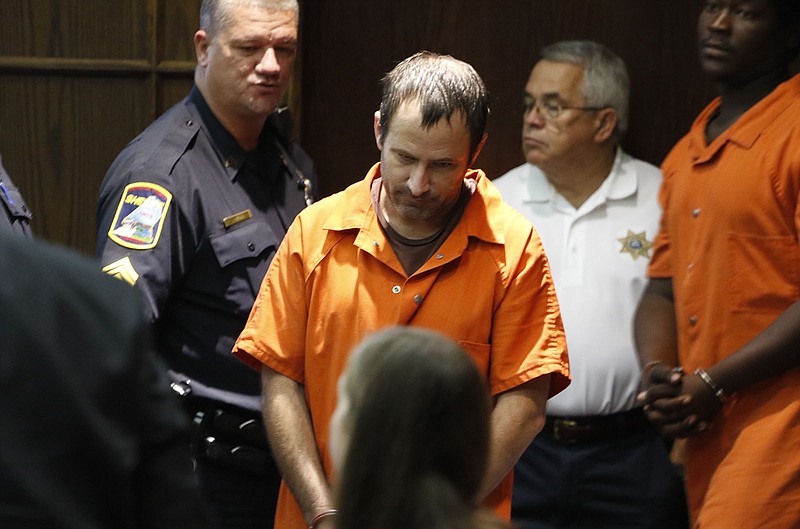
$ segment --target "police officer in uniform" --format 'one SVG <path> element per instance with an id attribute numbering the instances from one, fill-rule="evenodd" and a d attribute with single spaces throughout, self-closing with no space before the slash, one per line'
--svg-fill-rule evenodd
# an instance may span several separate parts
<path id="1" fill-rule="evenodd" d="M 30 225 L 31 213 L 24 201 L 21 194 L 8 175 L 0 159 L 0 201 L 2 213 L 0 216 L 0 231 L 5 232 L 10 232 L 16 235 L 28 237 L 32 237 Z"/>
<path id="2" fill-rule="evenodd" d="M 297 49 L 298 6 L 296 0 L 204 0 L 201 6 L 200 27 L 194 38 L 198 63 L 192 92 L 134 139 L 115 160 L 101 185 L 97 213 L 98 235 L 97 254 L 104 271 L 137 286 L 145 296 L 145 312 L 154 326 L 158 352 L 167 363 L 174 390 L 182 395 L 195 424 L 194 441 L 198 477 L 220 527 L 271 527 L 280 478 L 268 448 L 260 415 L 260 376 L 230 354 L 235 339 L 242 330 L 270 261 L 294 216 L 312 200 L 313 164 L 285 131 L 286 114 L 276 109 L 288 85 Z"/>

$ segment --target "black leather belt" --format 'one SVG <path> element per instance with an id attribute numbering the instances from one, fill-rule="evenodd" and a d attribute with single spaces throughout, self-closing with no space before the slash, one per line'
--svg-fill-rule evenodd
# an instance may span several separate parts
<path id="1" fill-rule="evenodd" d="M 581 444 L 602 442 L 621 439 L 653 428 L 644 415 L 640 407 L 632 410 L 608 415 L 566 417 L 552 416 L 547 416 L 542 433 L 564 444 Z"/>

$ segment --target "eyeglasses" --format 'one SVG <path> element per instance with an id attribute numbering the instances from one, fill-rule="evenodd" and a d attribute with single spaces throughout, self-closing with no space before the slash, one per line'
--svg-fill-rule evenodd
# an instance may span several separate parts
<path id="1" fill-rule="evenodd" d="M 606 106 L 570 106 L 560 103 L 556 100 L 549 99 L 538 101 L 534 98 L 528 97 L 523 98 L 523 107 L 524 115 L 526 116 L 535 108 L 539 115 L 549 120 L 554 120 L 558 119 L 564 110 L 598 111 L 608 107 Z"/>

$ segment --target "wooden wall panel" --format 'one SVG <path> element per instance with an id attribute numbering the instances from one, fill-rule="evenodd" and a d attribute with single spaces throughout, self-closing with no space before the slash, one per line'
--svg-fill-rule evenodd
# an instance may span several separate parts
<path id="1" fill-rule="evenodd" d="M 163 13 L 162 18 L 162 36 L 161 40 L 163 52 L 162 58 L 167 61 L 186 61 L 194 63 L 196 58 L 193 43 L 193 37 L 199 25 L 199 12 L 201 0 L 165 0 L 162 5 Z"/>
<path id="2" fill-rule="evenodd" d="M 162 100 L 164 104 L 164 108 L 167 109 L 187 96 L 193 85 L 192 78 L 165 77 L 162 82 L 160 87 Z"/>
<path id="3" fill-rule="evenodd" d="M 700 0 L 533 0 L 525 3 L 517 0 L 409 0 L 402 2 L 351 0 L 344 2 L 306 2 L 304 16 L 303 144 L 317 162 L 322 179 L 321 188 L 326 194 L 340 189 L 359 178 L 378 157 L 371 130 L 371 119 L 380 99 L 379 79 L 400 60 L 420 49 L 449 53 L 474 65 L 492 94 L 492 115 L 488 124 L 489 139 L 477 164 L 494 177 L 523 162 L 520 144 L 521 94 L 540 47 L 561 39 L 588 38 L 608 44 L 627 61 L 633 86 L 631 126 L 625 145 L 633 154 L 657 164 L 713 94 L 710 85 L 702 77 L 695 57 L 694 30 Z"/>
<path id="4" fill-rule="evenodd" d="M 4 21 L 2 43 L 0 55 L 7 56 L 44 57 L 50 58 L 145 59 L 148 51 L 147 2 L 140 0 L 1 0 L 0 5 L 0 20 Z"/>
<path id="5" fill-rule="evenodd" d="M 626 146 L 632 153 L 657 164 L 714 92 L 699 72 L 695 56 L 694 27 L 700 0 L 492 0 L 345 0 L 301 0 L 301 52 L 288 99 L 298 120 L 299 139 L 318 164 L 323 195 L 333 192 L 360 178 L 379 157 L 372 134 L 372 115 L 379 102 L 381 77 L 398 61 L 420 49 L 449 53 L 474 64 L 492 93 L 493 113 L 489 123 L 490 140 L 477 163 L 493 177 L 520 163 L 520 95 L 539 47 L 563 38 L 592 38 L 612 46 L 628 63 L 633 79 L 632 122 Z M 197 27 L 200 0 L 1 0 L 0 20 L 15 22 L 5 25 L 0 43 L 0 155 L 33 208 L 35 234 L 92 253 L 94 244 L 94 199 L 99 181 L 116 153 L 145 126 L 189 91 L 195 58 L 192 39 Z"/>
<path id="6" fill-rule="evenodd" d="M 3 0 L 0 4 L 0 20 L 14 20 L 20 23 L 6 25 L 0 49 L 0 148 L 4 164 L 21 190 L 33 212 L 33 229 L 36 236 L 72 246 L 93 255 L 95 243 L 95 212 L 98 186 L 112 161 L 124 146 L 168 107 L 188 93 L 195 61 L 192 40 L 196 28 L 200 0 Z"/>
<path id="7" fill-rule="evenodd" d="M 90 253 L 94 247 L 95 213 L 98 185 L 118 151 L 149 122 L 146 79 L 40 76 L 4 76 L 0 81 L 0 123 L 10 125 L 0 128 L 3 162 L 33 211 L 33 227 L 36 234 L 57 241 L 65 243 Z"/>

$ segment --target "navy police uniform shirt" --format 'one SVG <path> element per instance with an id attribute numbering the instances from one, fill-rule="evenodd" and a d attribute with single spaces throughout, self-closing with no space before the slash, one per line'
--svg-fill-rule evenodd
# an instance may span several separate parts
<path id="1" fill-rule="evenodd" d="M 170 369 L 213 389 L 249 396 L 260 395 L 260 376 L 231 355 L 232 345 L 243 328 L 269 264 L 289 225 L 310 198 L 299 183 L 301 173 L 313 179 L 313 164 L 296 144 L 283 140 L 273 119 L 267 121 L 257 149 L 249 153 L 243 151 L 230 133 L 216 119 L 196 86 L 187 98 L 170 109 L 129 144 L 114 161 L 101 185 L 97 213 L 98 236 L 97 253 L 104 271 L 137 286 L 144 293 L 146 313 L 155 328 L 157 347 Z"/>
<path id="2" fill-rule="evenodd" d="M 28 237 L 32 236 L 30 225 L 31 213 L 18 189 L 13 183 L 1 163 L 0 164 L 0 231 Z"/>

